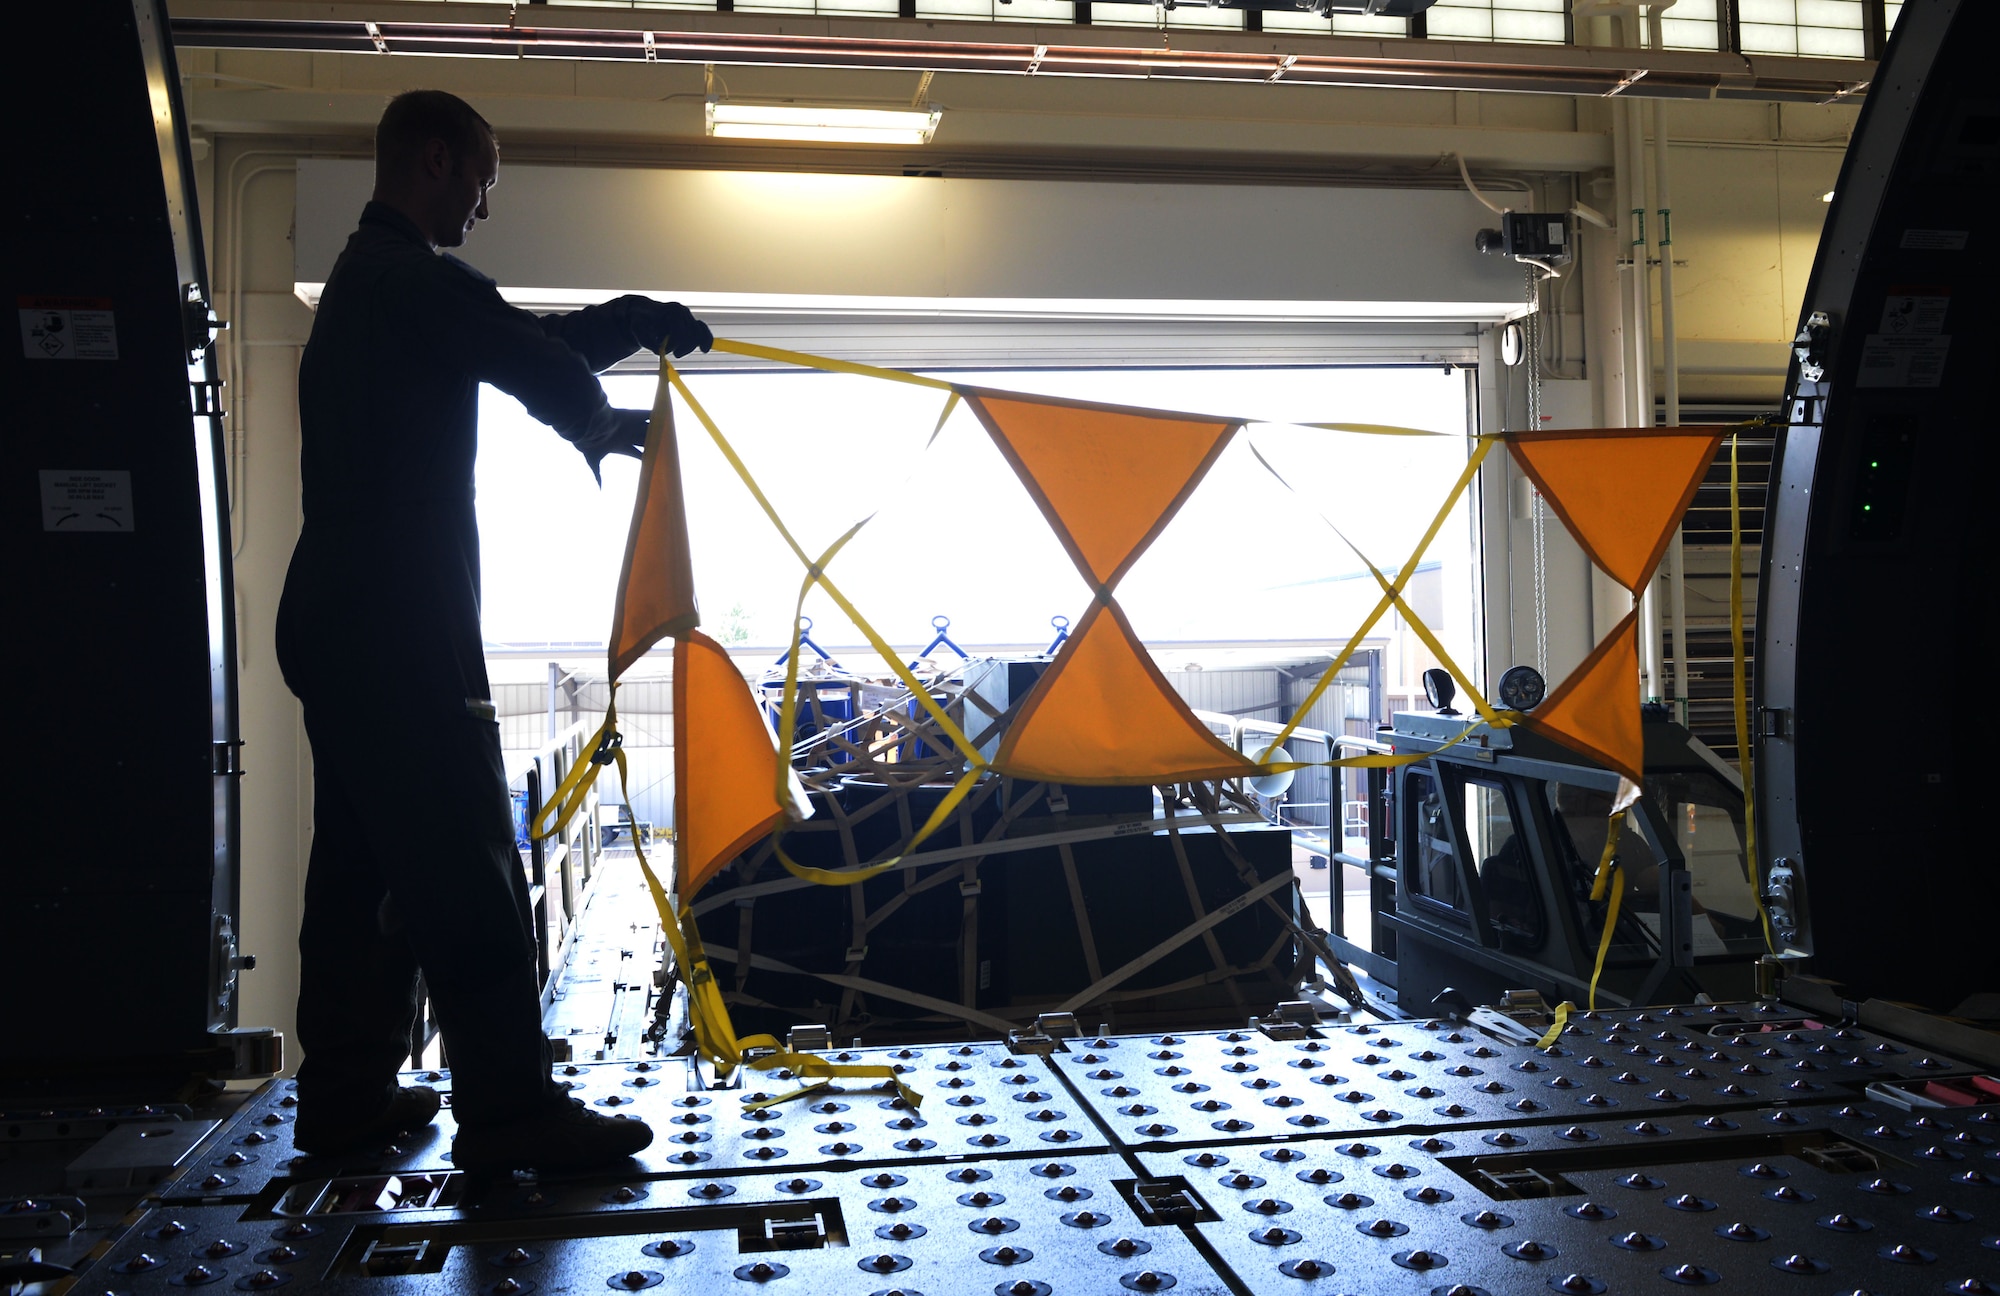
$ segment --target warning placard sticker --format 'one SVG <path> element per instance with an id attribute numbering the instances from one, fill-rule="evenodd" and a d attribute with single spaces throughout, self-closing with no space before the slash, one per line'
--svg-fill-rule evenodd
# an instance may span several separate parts
<path id="1" fill-rule="evenodd" d="M 1866 336 L 1856 386 L 1864 388 L 1934 388 L 1940 386 L 1951 338 L 1943 334 L 1891 334 L 1877 333 Z"/>
<path id="2" fill-rule="evenodd" d="M 134 529 L 130 472 L 125 470 L 40 470 L 40 480 L 44 530 L 72 532 L 96 531 L 129 532 Z"/>
<path id="3" fill-rule="evenodd" d="M 1934 336 L 1942 333 L 1950 302 L 1949 288 L 1940 287 L 1918 287 L 1892 286 L 1886 295 L 1880 329 L 1881 334 L 1895 336 Z"/>
<path id="4" fill-rule="evenodd" d="M 1916 229 L 1904 230 L 1899 247 L 1909 250 L 1942 251 L 1962 251 L 1968 246 L 1969 230 Z"/>
<path id="5" fill-rule="evenodd" d="M 17 298 L 24 357 L 33 360 L 117 360 L 118 354 L 115 315 L 111 299 L 87 297 L 25 296 Z"/>

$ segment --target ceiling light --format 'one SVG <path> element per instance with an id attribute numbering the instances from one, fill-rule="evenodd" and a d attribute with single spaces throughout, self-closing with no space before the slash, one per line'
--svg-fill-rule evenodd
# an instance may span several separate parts
<path id="1" fill-rule="evenodd" d="M 706 105 L 706 134 L 717 138 L 897 145 L 923 145 L 931 142 L 941 117 L 941 108 L 934 105 L 918 107 L 867 107 L 736 101 L 709 98 Z"/>
<path id="2" fill-rule="evenodd" d="M 1830 204 L 1833 200 L 1835 196 L 1835 191 L 1830 190 L 1825 192 L 1821 196 L 1821 202 Z"/>

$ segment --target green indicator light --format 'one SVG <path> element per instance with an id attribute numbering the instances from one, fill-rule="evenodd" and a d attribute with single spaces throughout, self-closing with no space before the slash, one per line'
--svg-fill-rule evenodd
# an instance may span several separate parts
<path id="1" fill-rule="evenodd" d="M 1872 505 L 1863 505 L 1863 511 L 1872 511 Z"/>
<path id="2" fill-rule="evenodd" d="M 1870 469 L 1879 468 L 1879 461 L 1871 461 L 1869 465 Z"/>

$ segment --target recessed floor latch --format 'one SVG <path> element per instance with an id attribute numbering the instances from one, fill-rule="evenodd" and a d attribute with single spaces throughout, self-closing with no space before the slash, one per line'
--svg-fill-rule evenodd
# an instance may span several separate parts
<path id="1" fill-rule="evenodd" d="M 1220 1217 L 1199 1195 L 1184 1176 L 1173 1176 L 1158 1179 L 1113 1181 L 1113 1186 L 1146 1226 L 1185 1225 L 1216 1221 Z"/>

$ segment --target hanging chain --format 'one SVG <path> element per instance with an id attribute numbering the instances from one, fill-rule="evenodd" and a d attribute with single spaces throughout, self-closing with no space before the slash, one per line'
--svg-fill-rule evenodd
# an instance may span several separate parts
<path id="1" fill-rule="evenodd" d="M 1545 677 L 1548 673 L 1548 612 L 1546 546 L 1546 504 L 1540 491 L 1532 488 L 1531 516 L 1532 528 L 1533 597 L 1535 616 L 1535 666 Z M 1529 431 L 1539 431 L 1541 426 L 1540 351 L 1541 316 L 1538 306 L 1540 278 L 1531 267 L 1526 272 L 1528 305 L 1532 308 L 1524 318 L 1524 362 L 1527 369 L 1527 410 Z"/>

